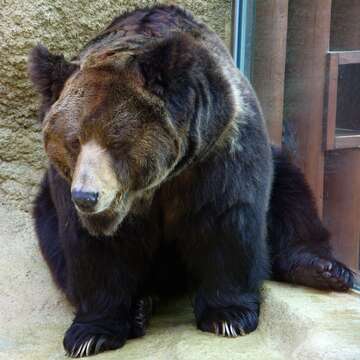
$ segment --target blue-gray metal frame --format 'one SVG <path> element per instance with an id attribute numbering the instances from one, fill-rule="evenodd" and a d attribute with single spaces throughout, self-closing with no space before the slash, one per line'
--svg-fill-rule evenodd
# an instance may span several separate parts
<path id="1" fill-rule="evenodd" d="M 233 14 L 232 17 L 232 53 L 236 66 L 251 80 L 252 66 L 252 61 L 251 63 L 253 42 L 255 11 L 256 0 L 233 0 L 232 9 Z"/>

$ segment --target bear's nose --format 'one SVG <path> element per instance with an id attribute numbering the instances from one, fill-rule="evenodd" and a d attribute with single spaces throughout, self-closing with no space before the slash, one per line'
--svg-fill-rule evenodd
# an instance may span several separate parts
<path id="1" fill-rule="evenodd" d="M 73 190 L 71 193 L 73 202 L 76 204 L 79 209 L 85 211 L 89 211 L 93 210 L 98 201 L 99 193 L 97 192 L 92 192 L 77 190 Z"/>

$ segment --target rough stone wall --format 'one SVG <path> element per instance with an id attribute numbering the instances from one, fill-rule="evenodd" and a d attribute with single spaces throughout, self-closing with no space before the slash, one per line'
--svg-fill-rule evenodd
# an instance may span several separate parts
<path id="1" fill-rule="evenodd" d="M 42 148 L 40 127 L 36 120 L 36 113 L 38 100 L 32 89 L 26 74 L 26 66 L 27 56 L 31 48 L 39 42 L 43 43 L 52 51 L 56 53 L 63 53 L 68 57 L 72 56 L 81 48 L 84 43 L 94 35 L 115 16 L 124 11 L 133 9 L 137 6 L 153 5 L 155 1 L 105 0 L 0 0 L 0 163 L 0 203 L 13 205 L 24 210 L 29 210 L 32 201 L 46 164 L 46 158 Z M 231 18 L 231 0 L 183 0 L 175 2 L 191 10 L 214 29 L 225 41 L 228 37 Z"/>

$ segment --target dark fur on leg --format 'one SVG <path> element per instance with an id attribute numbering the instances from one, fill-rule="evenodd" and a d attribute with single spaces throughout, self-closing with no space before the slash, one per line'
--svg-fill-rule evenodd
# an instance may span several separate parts
<path id="1" fill-rule="evenodd" d="M 268 254 L 266 240 L 266 224 L 267 190 L 271 188 L 266 177 L 257 176 L 257 172 L 266 171 L 270 173 L 271 169 L 253 167 L 248 163 L 243 169 L 241 163 L 243 154 L 232 154 L 232 164 L 229 160 L 227 171 L 231 165 L 234 172 L 231 177 L 223 176 L 223 158 L 219 157 L 212 168 L 205 162 L 200 165 L 208 168 L 203 174 L 201 167 L 194 171 L 194 181 L 187 181 L 182 184 L 177 183 L 176 187 L 185 186 L 177 192 L 182 195 L 181 203 L 187 211 L 181 223 L 167 232 L 176 237 L 178 251 L 194 283 L 195 288 L 194 311 L 197 325 L 200 330 L 231 336 L 243 335 L 256 329 L 258 321 L 260 299 L 259 290 L 263 280 L 268 277 Z M 222 178 L 222 193 L 211 193 L 213 189 L 209 183 L 212 177 Z M 199 206 L 191 206 L 192 194 L 196 194 Z M 174 192 L 169 184 L 169 204 L 174 200 Z M 246 171 L 251 180 L 247 182 L 241 171 Z M 258 182 L 251 181 L 256 176 Z M 185 189 L 191 184 L 191 189 Z"/>
<path id="2" fill-rule="evenodd" d="M 153 312 L 153 302 L 152 297 L 148 296 L 137 299 L 132 306 L 130 313 L 131 319 L 130 324 L 131 328 L 130 329 L 129 338 L 135 338 L 144 336 L 147 328 L 149 324 L 151 316 Z"/>
<path id="3" fill-rule="evenodd" d="M 35 223 L 35 228 L 37 233 L 40 249 L 50 269 L 50 271 L 55 283 L 61 290 L 66 291 L 66 267 L 64 253 L 60 243 L 57 214 L 51 197 L 48 176 L 46 173 L 41 184 L 39 193 L 35 201 L 33 211 L 33 215 Z"/>
<path id="4" fill-rule="evenodd" d="M 198 328 L 204 331 L 209 331 L 226 336 L 233 336 L 244 335 L 256 329 L 258 321 L 260 301 L 259 288 L 263 279 L 267 277 L 267 253 L 265 244 L 258 241 L 264 236 L 261 224 L 261 217 L 250 208 L 239 206 L 235 206 L 215 222 L 220 230 L 208 238 L 208 249 L 202 249 L 196 265 L 192 264 L 192 268 L 201 280 L 194 302 L 194 311 Z M 233 234 L 238 234 L 235 238 Z"/>
<path id="5" fill-rule="evenodd" d="M 151 236 L 144 240 L 144 233 L 148 231 L 146 224 L 139 219 L 134 226 L 131 222 L 124 224 L 117 238 L 93 237 L 81 226 L 70 198 L 69 186 L 52 167 L 44 179 L 41 191 L 36 201 L 35 212 L 41 250 L 56 282 L 76 308 L 76 317 L 64 337 L 64 348 L 71 357 L 79 357 L 121 347 L 129 337 L 143 336 L 151 314 L 151 302 L 147 299 L 140 299 L 135 296 L 149 266 L 149 259 L 157 243 Z"/>
<path id="6" fill-rule="evenodd" d="M 135 300 L 139 283 L 147 263 L 143 256 L 141 249 L 141 241 L 138 237 L 138 243 L 133 239 L 129 239 L 132 233 L 136 236 L 137 230 L 124 226 L 124 235 L 121 240 L 92 238 L 84 230 L 72 231 L 72 234 L 77 234 L 76 239 L 68 240 L 69 251 L 73 258 L 68 260 L 70 270 L 69 277 L 71 281 L 72 297 L 78 311 L 73 323 L 65 335 L 64 342 L 65 349 L 71 354 L 80 352 L 80 356 L 121 347 L 129 337 L 139 336 L 143 335 L 146 323 L 137 324 L 139 319 L 144 320 L 144 311 Z M 93 338 L 94 345 L 88 345 Z"/>
<path id="7" fill-rule="evenodd" d="M 312 193 L 302 173 L 283 152 L 273 147 L 274 166 L 274 180 L 269 215 L 269 240 L 272 256 L 272 270 L 274 279 L 303 285 L 326 290 L 346 291 L 353 286 L 353 275 L 350 269 L 335 259 L 332 255 L 329 240 L 330 235 L 321 222 L 318 215 Z"/>

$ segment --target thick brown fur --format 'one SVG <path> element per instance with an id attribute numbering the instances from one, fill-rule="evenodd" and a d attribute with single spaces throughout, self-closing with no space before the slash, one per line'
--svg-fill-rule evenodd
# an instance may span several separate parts
<path id="1" fill-rule="evenodd" d="M 352 283 L 351 273 L 331 256 L 327 233 L 317 216 L 311 193 L 300 171 L 279 152 L 270 148 L 260 107 L 251 86 L 235 67 L 227 50 L 216 34 L 181 8 L 174 6 L 156 6 L 125 14 L 117 18 L 102 32 L 85 46 L 78 56 L 69 62 L 39 46 L 32 51 L 29 62 L 30 77 L 42 96 L 40 115 L 43 126 L 44 145 L 51 164 L 44 178 L 34 209 L 34 216 L 41 249 L 56 282 L 76 308 L 74 322 L 65 334 L 64 347 L 70 356 L 78 357 L 121 347 L 129 337 L 143 336 L 152 305 L 149 295 L 192 290 L 195 318 L 199 329 L 229 336 L 243 335 L 254 330 L 258 322 L 260 299 L 259 288 L 270 273 L 271 261 L 276 279 L 327 289 L 346 290 Z M 274 163 L 275 167 L 274 187 L 271 194 Z"/>

